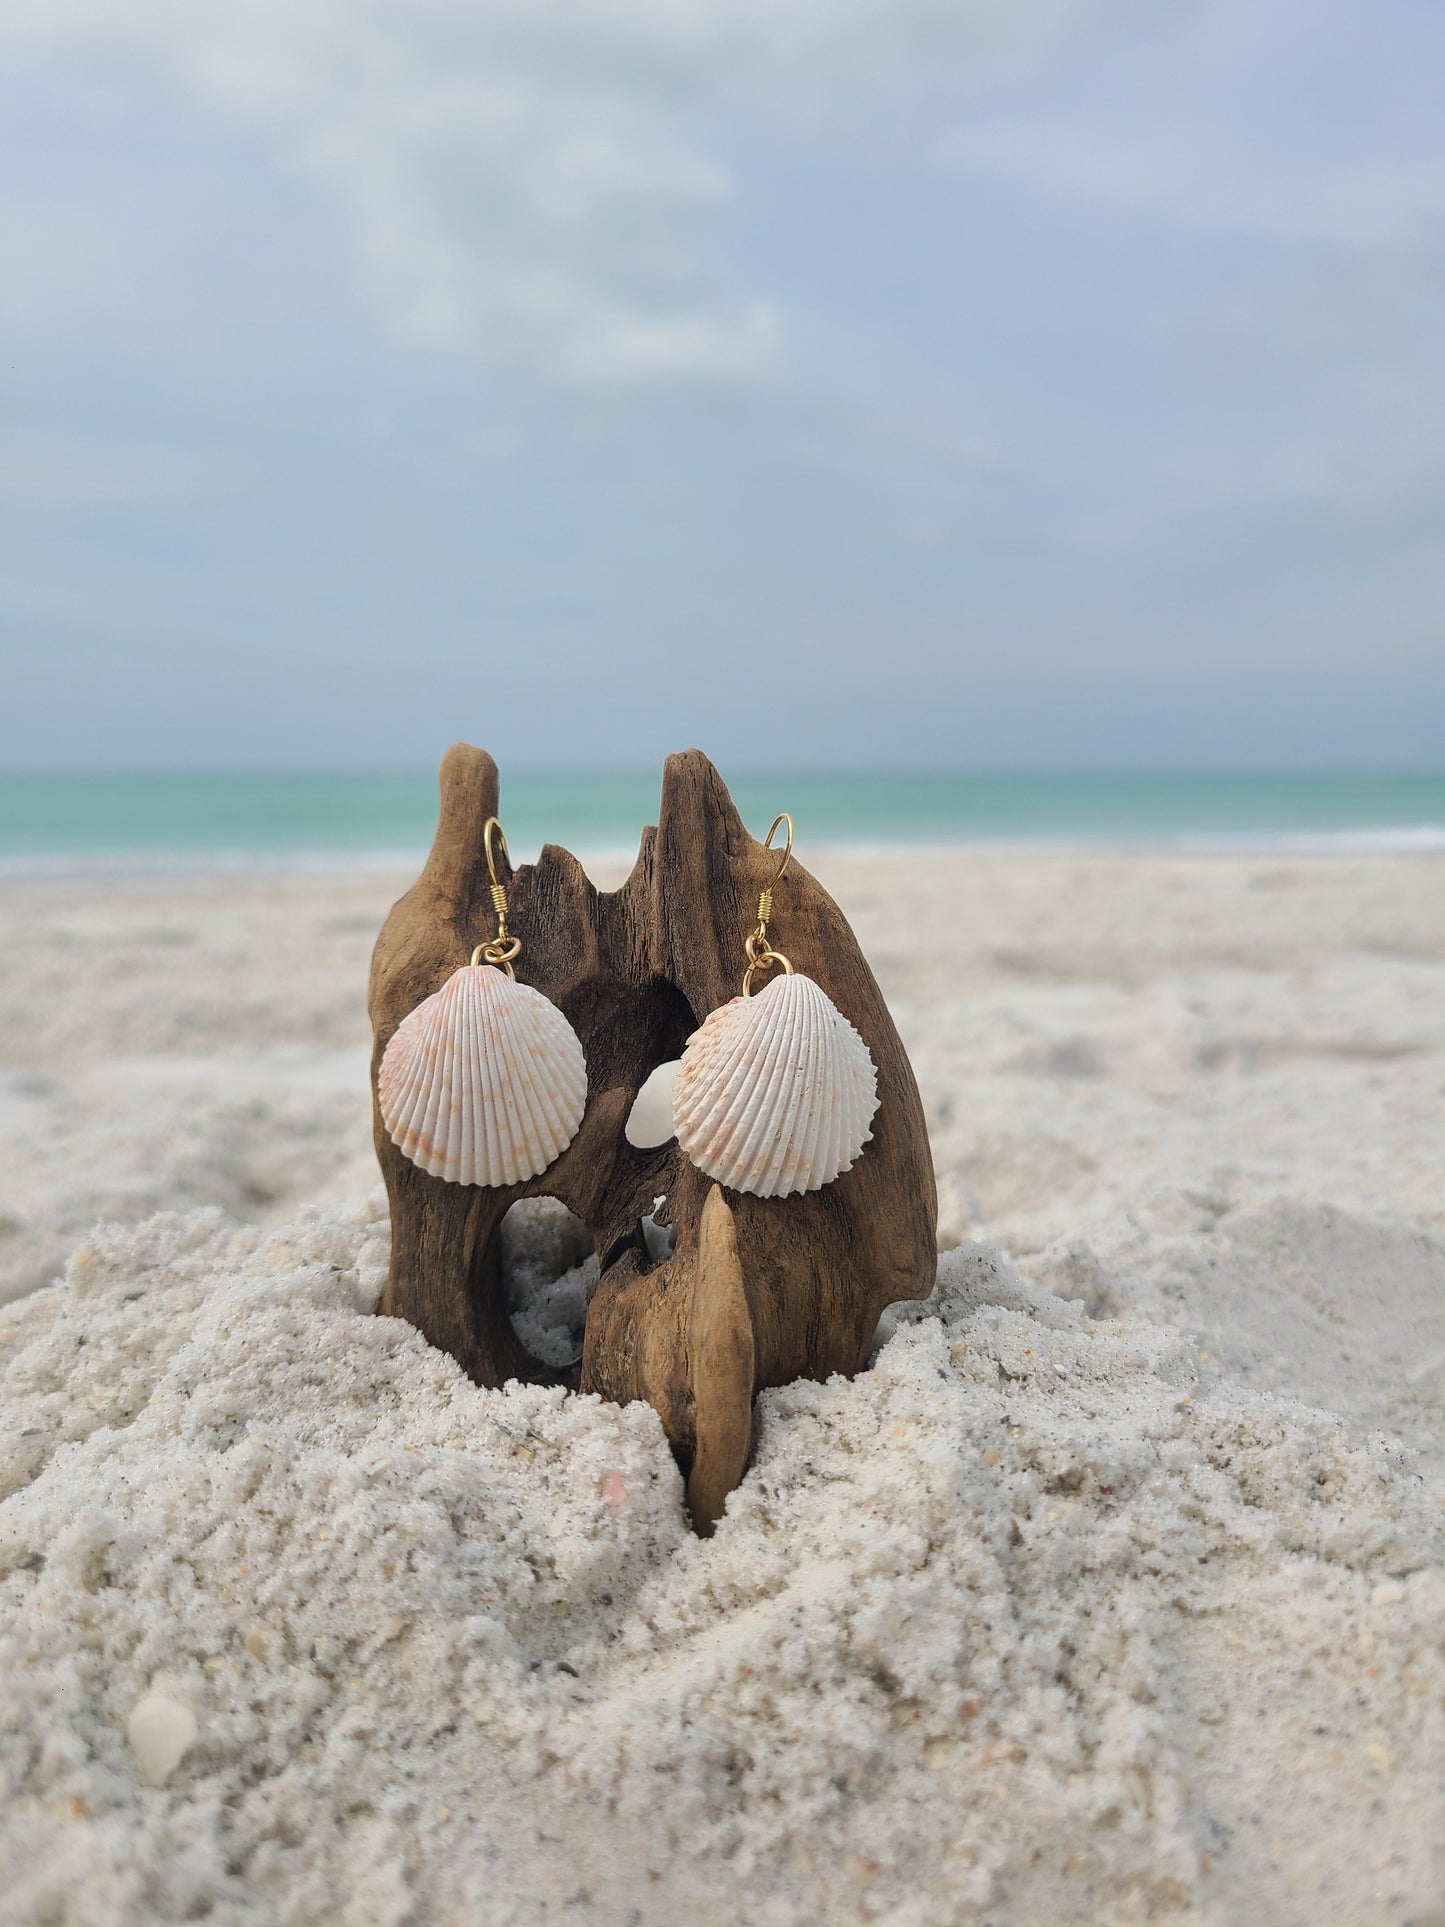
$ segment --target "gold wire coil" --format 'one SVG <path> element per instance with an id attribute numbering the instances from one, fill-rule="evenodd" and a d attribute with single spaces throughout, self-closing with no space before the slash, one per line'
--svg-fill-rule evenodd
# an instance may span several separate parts
<path id="1" fill-rule="evenodd" d="M 793 967 L 785 956 L 769 947 L 767 939 L 767 925 L 772 915 L 774 889 L 781 880 L 787 868 L 793 845 L 793 823 L 790 815 L 784 812 L 775 817 L 764 841 L 763 849 L 772 849 L 774 837 L 781 825 L 786 825 L 786 837 L 776 872 L 760 893 L 756 925 L 743 944 L 749 961 L 742 983 L 742 996 L 751 996 L 754 977 L 779 963 L 786 974 L 793 974 Z"/>
<path id="2" fill-rule="evenodd" d="M 501 854 L 510 867 L 510 857 L 504 833 L 498 819 L 494 816 L 488 818 L 484 826 L 484 850 L 490 878 L 490 895 L 497 918 L 497 933 L 494 939 L 475 948 L 471 961 L 474 966 L 482 961 L 504 969 L 509 977 L 516 978 L 511 962 L 521 953 L 521 942 L 507 927 L 507 891 L 498 873 L 494 841 L 500 844 Z"/>
<path id="3" fill-rule="evenodd" d="M 753 977 L 759 977 L 779 963 L 785 976 L 792 977 L 792 965 L 779 950 L 772 949 L 767 938 L 767 926 L 773 911 L 773 896 L 792 855 L 792 818 L 784 808 L 773 820 L 763 841 L 763 849 L 771 850 L 779 825 L 789 825 L 776 870 L 757 898 L 757 921 L 741 945 L 748 955 L 748 969 L 742 973 L 742 995 L 753 995 Z"/>

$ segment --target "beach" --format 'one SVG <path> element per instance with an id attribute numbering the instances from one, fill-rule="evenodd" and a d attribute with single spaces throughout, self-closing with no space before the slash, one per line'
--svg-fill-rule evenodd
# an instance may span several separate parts
<path id="1" fill-rule="evenodd" d="M 753 1466 L 711 1541 L 695 1540 L 656 1415 L 528 1386 L 481 1391 L 407 1326 L 375 1315 L 388 1257 L 385 1203 L 371 1147 L 365 981 L 372 939 L 406 874 L 36 876 L 0 882 L 0 1822 L 8 1919 L 40 1923 L 760 1922 L 761 1926 L 1161 1921 L 1445 1925 L 1445 855 L 986 850 L 811 851 L 797 850 L 846 910 L 891 1006 L 921 1087 L 939 1182 L 941 1260 L 935 1299 L 886 1316 L 868 1372 L 761 1395 Z"/>

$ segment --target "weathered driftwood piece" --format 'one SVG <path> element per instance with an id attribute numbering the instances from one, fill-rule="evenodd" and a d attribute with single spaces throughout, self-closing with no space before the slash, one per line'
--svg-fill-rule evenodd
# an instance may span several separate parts
<path id="1" fill-rule="evenodd" d="M 777 859 L 746 831 L 716 770 L 697 750 L 667 758 L 658 827 L 645 830 L 634 871 L 617 893 L 597 893 L 572 855 L 553 845 L 511 877 L 509 922 L 525 944 L 517 975 L 557 1003 L 579 1034 L 587 1057 L 588 1103 L 577 1138 L 541 1176 L 501 1190 L 457 1185 L 424 1174 L 392 1145 L 375 1111 L 376 1068 L 395 1025 L 494 932 L 481 830 L 499 804 L 497 766 L 484 751 L 458 743 L 443 758 L 437 837 L 418 883 L 393 907 L 374 948 L 369 1004 L 375 1039 L 372 1072 L 376 1145 L 391 1204 L 392 1261 L 382 1310 L 409 1320 L 485 1386 L 515 1377 L 652 1403 L 687 1476 L 689 1505 L 699 1530 L 709 1531 L 747 1466 L 753 1398 L 761 1387 L 859 1369 L 883 1307 L 929 1294 L 935 1274 L 936 1196 L 926 1128 L 913 1074 L 877 985 L 840 910 L 795 859 L 774 891 L 772 934 L 797 968 L 816 978 L 862 1035 L 877 1065 L 880 1102 L 871 1140 L 854 1169 L 814 1194 L 767 1200 L 724 1190 L 686 1162 L 675 1143 L 640 1151 L 623 1133 L 637 1091 L 656 1065 L 679 1057 L 685 1039 L 709 1011 L 739 992 L 743 940 Z M 510 1205 L 526 1195 L 556 1196 L 590 1227 L 601 1266 L 579 1366 L 560 1372 L 531 1357 L 513 1332 L 500 1275 L 500 1225 Z M 658 1220 L 677 1226 L 676 1251 L 662 1264 L 650 1260 L 640 1224 L 663 1194 Z"/>

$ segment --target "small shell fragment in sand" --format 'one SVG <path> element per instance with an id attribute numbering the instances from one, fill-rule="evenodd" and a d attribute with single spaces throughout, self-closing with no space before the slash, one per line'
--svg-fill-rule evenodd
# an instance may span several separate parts
<path id="1" fill-rule="evenodd" d="M 284 1645 L 282 1637 L 274 1628 L 264 1622 L 258 1622 L 251 1626 L 244 1639 L 245 1648 L 251 1656 L 264 1664 L 268 1664 L 279 1655 Z"/>
<path id="2" fill-rule="evenodd" d="M 141 1775 L 154 1786 L 163 1787 L 197 1737 L 197 1724 L 193 1711 L 185 1702 L 158 1693 L 143 1696 L 131 1712 L 127 1728 L 128 1739 Z"/>

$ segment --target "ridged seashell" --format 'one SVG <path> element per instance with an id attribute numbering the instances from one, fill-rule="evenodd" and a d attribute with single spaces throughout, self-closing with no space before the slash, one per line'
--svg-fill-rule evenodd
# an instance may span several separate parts
<path id="1" fill-rule="evenodd" d="M 452 1182 L 499 1186 L 539 1175 L 575 1137 L 585 1108 L 587 1071 L 581 1042 L 561 1011 L 536 989 L 513 981 L 503 970 L 480 963 L 459 968 L 443 986 L 404 1018 L 387 1045 L 377 1079 L 381 1116 L 392 1141 L 425 1172 Z"/>
<path id="2" fill-rule="evenodd" d="M 871 1134 L 868 1127 L 878 1107 L 876 1068 L 858 1032 L 815 981 L 797 972 L 775 976 L 754 996 L 737 998 L 713 1011 L 686 1043 L 674 1089 L 674 1119 L 679 1145 L 695 1165 L 722 1184 L 761 1197 L 779 1197 L 818 1189 L 851 1168 Z"/>

